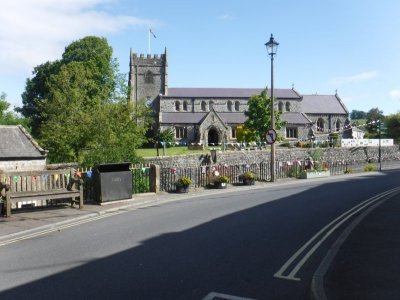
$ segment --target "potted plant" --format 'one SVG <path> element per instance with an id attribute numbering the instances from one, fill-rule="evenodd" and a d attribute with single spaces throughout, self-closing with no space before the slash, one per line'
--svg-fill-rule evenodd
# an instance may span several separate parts
<path id="1" fill-rule="evenodd" d="M 179 193 L 188 193 L 189 189 L 189 187 L 192 183 L 192 181 L 189 177 L 185 176 L 181 176 L 176 182 L 175 184 L 176 186 L 176 192 Z"/>
<path id="2" fill-rule="evenodd" d="M 249 171 L 248 171 L 240 175 L 239 174 L 239 179 L 241 182 L 242 180 L 244 185 L 254 185 L 257 177 L 256 176 L 253 172 Z"/>
<path id="3" fill-rule="evenodd" d="M 223 189 L 227 188 L 227 184 L 229 183 L 229 177 L 224 175 L 219 175 L 221 176 L 217 176 L 214 181 L 214 187 L 219 189 Z"/>

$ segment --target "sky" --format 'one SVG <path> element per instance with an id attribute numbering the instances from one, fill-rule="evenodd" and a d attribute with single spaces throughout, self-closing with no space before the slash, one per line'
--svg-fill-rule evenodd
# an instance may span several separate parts
<path id="1" fill-rule="evenodd" d="M 271 33 L 280 45 L 274 60 L 274 88 L 293 88 L 301 94 L 333 95 L 337 92 L 349 111 L 356 110 L 368 111 L 377 107 L 386 115 L 400 112 L 400 37 L 400 1 L 394 0 L 302 0 L 153 0 L 149 1 L 123 0 L 1 0 L 0 5 L 0 92 L 7 93 L 7 99 L 14 107 L 22 105 L 21 94 L 25 89 L 26 79 L 31 78 L 34 67 L 49 61 L 60 59 L 65 47 L 74 41 L 90 35 L 105 37 L 120 65 L 120 72 L 129 73 L 129 50 L 139 54 L 163 54 L 166 47 L 168 51 L 169 87 L 211 87 L 262 88 L 271 86 L 271 61 L 264 44 L 269 40 Z M 156 37 L 149 35 L 149 27 Z"/>

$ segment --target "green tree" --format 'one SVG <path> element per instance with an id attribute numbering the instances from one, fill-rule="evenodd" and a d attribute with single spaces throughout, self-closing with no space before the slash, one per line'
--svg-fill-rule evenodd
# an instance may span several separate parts
<path id="1" fill-rule="evenodd" d="M 387 128 L 386 134 L 389 138 L 393 138 L 396 142 L 400 142 L 400 111 L 399 113 L 390 115 L 385 117 L 385 119 L 384 123 Z"/>
<path id="2" fill-rule="evenodd" d="M 378 132 L 378 125 L 377 121 L 384 122 L 385 116 L 383 115 L 383 111 L 382 111 L 377 108 L 378 107 L 370 109 L 367 113 L 367 124 L 366 128 L 368 132 L 365 137 L 368 138 L 378 138 L 379 133 Z"/>
<path id="3" fill-rule="evenodd" d="M 67 46 L 61 60 L 53 63 L 47 63 L 36 68 L 36 76 L 28 82 L 21 112 L 32 116 L 36 134 L 43 146 L 50 151 L 48 157 L 51 162 L 59 162 L 76 161 L 87 164 L 125 160 L 132 161 L 136 160 L 134 149 L 144 141 L 144 134 L 149 122 L 147 116 L 148 112 L 141 104 L 133 110 L 127 106 L 127 85 L 122 83 L 124 75 L 118 73 L 118 64 L 112 57 L 112 49 L 104 38 L 92 37 L 86 37 Z"/>
<path id="4" fill-rule="evenodd" d="M 169 128 L 158 132 L 157 133 L 154 138 L 154 142 L 157 143 L 164 142 L 172 144 L 175 143 L 175 133 L 173 128 Z"/>
<path id="5" fill-rule="evenodd" d="M 7 101 L 7 97 L 6 93 L 2 92 L 0 95 L 0 125 L 22 125 L 29 131 L 28 123 L 28 119 L 19 116 L 14 112 L 9 110 L 10 106 L 11 106 L 9 102 Z"/>
<path id="6" fill-rule="evenodd" d="M 33 136 L 38 138 L 41 125 L 47 121 L 47 115 L 41 110 L 51 102 L 54 95 L 53 91 L 51 90 L 54 86 L 52 78 L 60 73 L 65 72 L 64 68 L 70 64 L 83 64 L 85 71 L 85 76 L 90 77 L 91 85 L 85 85 L 89 89 L 84 93 L 92 100 L 103 102 L 111 101 L 115 95 L 118 77 L 118 65 L 112 57 L 112 49 L 108 44 L 106 39 L 92 36 L 89 36 L 74 42 L 67 46 L 61 60 L 51 62 L 47 62 L 34 68 L 32 79 L 27 79 L 25 90 L 22 95 L 22 99 L 23 107 L 16 109 L 24 116 L 30 119 L 30 124 Z M 72 80 L 79 78 L 79 74 L 77 74 Z"/>
<path id="7" fill-rule="evenodd" d="M 109 103 L 103 106 L 102 112 L 98 117 L 98 128 L 100 132 L 98 139 L 92 147 L 86 152 L 84 162 L 86 164 L 92 166 L 99 163 L 118 162 L 139 162 L 140 158 L 136 155 L 135 150 L 139 147 L 146 141 L 145 134 L 149 120 L 147 117 L 148 111 L 143 104 L 139 104 L 135 111 L 127 106 L 125 98 L 124 101 L 120 101 L 116 103 Z M 136 122 L 136 117 L 141 118 L 141 122 Z M 112 122 L 109 121 L 111 118 Z"/>
<path id="8" fill-rule="evenodd" d="M 261 141 L 265 140 L 265 135 L 267 130 L 271 128 L 271 100 L 267 93 L 267 88 L 259 95 L 255 95 L 251 97 L 248 102 L 248 110 L 244 112 L 247 117 L 247 119 L 244 124 L 246 129 L 250 131 L 247 137 L 246 136 L 246 141 Z M 274 112 L 275 120 L 275 129 L 280 129 L 283 125 L 280 119 L 280 115 L 279 111 L 275 110 Z"/>
<path id="9" fill-rule="evenodd" d="M 39 107 L 48 97 L 49 89 L 47 85 L 47 81 L 52 74 L 56 74 L 60 68 L 60 64 L 59 60 L 54 62 L 47 62 L 35 67 L 33 71 L 33 77 L 26 80 L 26 85 L 25 90 L 22 94 L 22 107 L 16 108 L 16 111 L 20 113 L 25 117 L 29 119 L 29 125 L 32 131 L 32 135 L 37 138 L 39 134 L 39 129 L 41 124 L 44 120 Z"/>
<path id="10" fill-rule="evenodd" d="M 367 113 L 363 111 L 356 110 L 352 110 L 350 114 L 350 118 L 353 120 L 360 119 L 366 119 L 367 117 Z"/>

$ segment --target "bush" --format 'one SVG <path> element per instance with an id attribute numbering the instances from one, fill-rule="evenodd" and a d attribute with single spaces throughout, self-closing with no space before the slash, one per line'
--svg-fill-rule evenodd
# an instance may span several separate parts
<path id="1" fill-rule="evenodd" d="M 182 176 L 177 180 L 176 185 L 184 186 L 188 186 L 192 184 L 192 180 L 188 177 L 186 176 Z"/>
<path id="2" fill-rule="evenodd" d="M 239 180 L 242 181 L 246 179 L 249 180 L 256 180 L 257 177 L 256 176 L 253 172 L 249 171 L 248 171 L 240 175 L 239 176 Z"/>
<path id="3" fill-rule="evenodd" d="M 216 177 L 214 182 L 227 183 L 229 183 L 229 177 L 221 175 L 222 176 L 218 176 Z"/>
<path id="4" fill-rule="evenodd" d="M 376 166 L 374 164 L 370 163 L 366 165 L 365 164 L 364 171 L 367 172 L 374 171 L 376 170 Z"/>

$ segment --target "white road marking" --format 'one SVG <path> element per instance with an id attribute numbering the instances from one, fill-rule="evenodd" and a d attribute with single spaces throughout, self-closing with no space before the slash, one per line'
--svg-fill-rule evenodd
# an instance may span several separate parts
<path id="1" fill-rule="evenodd" d="M 235 296 L 224 294 L 212 292 L 213 293 L 210 293 L 204 298 L 201 300 L 214 300 L 215 296 L 216 297 L 228 300 L 255 300 L 257 299 L 246 298 Z"/>
<path id="2" fill-rule="evenodd" d="M 366 207 L 377 201 L 381 200 L 385 197 L 400 192 L 400 187 L 397 187 L 368 199 L 352 208 L 347 211 L 331 222 L 323 228 L 316 234 L 295 253 L 273 276 L 277 278 L 298 281 L 300 281 L 300 278 L 296 277 L 296 275 L 302 267 L 317 249 L 337 228 L 354 215 Z M 327 231 L 323 237 L 318 240 L 314 246 L 307 252 L 291 271 L 288 275 L 283 275 L 289 268 L 298 257 L 321 235 L 325 232 Z M 332 227 L 328 232 L 327 230 L 331 227 Z"/>

